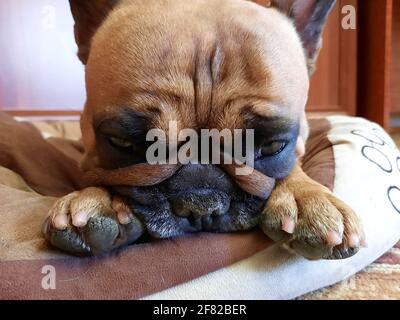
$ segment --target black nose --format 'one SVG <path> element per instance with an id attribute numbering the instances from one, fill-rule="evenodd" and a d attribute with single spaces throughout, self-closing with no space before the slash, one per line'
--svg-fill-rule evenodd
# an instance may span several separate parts
<path id="1" fill-rule="evenodd" d="M 228 210 L 230 205 L 230 197 L 224 192 L 219 191 L 211 189 L 199 189 L 179 194 L 169 198 L 175 214 L 180 216 L 185 217 L 192 215 L 196 218 L 205 216 L 216 215 L 216 216 L 225 214 Z"/>
<path id="2" fill-rule="evenodd" d="M 166 182 L 166 189 L 172 193 L 179 193 L 184 192 L 185 194 L 188 190 L 207 189 L 212 189 L 221 190 L 229 194 L 234 190 L 234 184 L 231 179 L 223 170 L 218 167 L 213 165 L 193 164 L 189 164 L 184 166 L 173 176 Z"/>
<path id="3" fill-rule="evenodd" d="M 165 186 L 169 196 L 170 203 L 175 214 L 184 217 L 191 216 L 195 218 L 203 217 L 213 215 L 223 215 L 229 210 L 231 198 L 234 189 L 234 185 L 228 175 L 219 168 L 212 165 L 190 164 L 183 167 L 172 177 L 166 182 Z"/>

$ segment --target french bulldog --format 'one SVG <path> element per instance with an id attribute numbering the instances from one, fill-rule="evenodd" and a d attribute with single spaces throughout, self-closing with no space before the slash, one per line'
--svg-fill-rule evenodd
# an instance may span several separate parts
<path id="1" fill-rule="evenodd" d="M 227 232 L 249 229 L 258 225 L 271 239 L 285 244 L 308 259 L 340 259 L 352 256 L 366 243 L 360 220 L 350 207 L 333 195 L 330 190 L 308 177 L 301 168 L 301 158 L 305 151 L 308 129 L 305 108 L 308 96 L 309 82 L 321 45 L 321 36 L 329 13 L 335 4 L 335 0 L 266 0 L 264 6 L 245 0 L 102 0 L 91 1 L 70 0 L 75 26 L 75 37 L 79 49 L 78 56 L 85 66 L 87 99 L 81 119 L 85 155 L 81 165 L 88 187 L 59 199 L 54 205 L 44 226 L 44 235 L 56 247 L 77 254 L 100 254 L 137 241 L 144 233 L 161 239 L 198 231 Z M 237 176 L 231 166 L 197 163 L 174 166 L 169 164 L 153 165 L 146 163 L 147 133 L 154 128 L 167 132 L 170 121 L 175 121 L 179 129 L 254 129 L 254 172 L 245 176 Z"/>

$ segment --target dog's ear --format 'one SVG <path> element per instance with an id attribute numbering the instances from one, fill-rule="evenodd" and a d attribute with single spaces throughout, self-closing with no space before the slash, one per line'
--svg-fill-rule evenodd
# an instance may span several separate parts
<path id="1" fill-rule="evenodd" d="M 328 16 L 335 4 L 336 0 L 271 0 L 269 5 L 275 7 L 294 21 L 297 31 L 301 38 L 306 55 L 310 75 L 315 71 L 315 65 L 322 43 L 322 33 Z"/>
<path id="2" fill-rule="evenodd" d="M 69 0 L 72 14 L 75 21 L 74 31 L 75 35 L 75 39 L 78 46 L 78 56 L 81 61 L 86 64 L 89 54 L 91 41 L 93 36 L 98 28 L 102 23 L 112 9 L 117 5 L 120 0 Z"/>

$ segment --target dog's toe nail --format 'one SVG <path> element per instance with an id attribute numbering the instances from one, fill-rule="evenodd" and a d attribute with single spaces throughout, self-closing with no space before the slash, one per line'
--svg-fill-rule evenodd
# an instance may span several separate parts
<path id="1" fill-rule="evenodd" d="M 295 229 L 295 223 L 294 219 L 293 219 L 289 217 L 285 217 L 282 224 L 282 230 L 290 234 L 294 234 L 293 233 Z"/>
<path id="2" fill-rule="evenodd" d="M 329 231 L 326 240 L 328 245 L 334 247 L 341 244 L 342 242 L 342 237 L 335 231 Z"/>
<path id="3" fill-rule="evenodd" d="M 83 227 L 87 224 L 88 218 L 88 216 L 86 212 L 79 212 L 73 216 L 72 223 L 75 227 Z"/>
<path id="4" fill-rule="evenodd" d="M 41 230 L 43 235 L 45 235 L 45 236 L 49 234 L 50 226 L 50 220 L 48 217 L 44 222 L 42 226 L 42 229 Z"/>
<path id="5" fill-rule="evenodd" d="M 56 215 L 53 220 L 53 224 L 55 228 L 61 230 L 65 230 L 68 226 L 68 216 L 63 214 L 58 214 L 60 215 Z"/>
<path id="6" fill-rule="evenodd" d="M 368 247 L 368 244 L 364 236 L 361 240 L 360 245 L 361 247 L 366 248 Z"/>
<path id="7" fill-rule="evenodd" d="M 132 221 L 131 218 L 131 214 L 129 212 L 125 211 L 119 211 L 117 214 L 118 220 L 120 223 L 121 224 L 125 225 L 130 223 Z"/>
<path id="8" fill-rule="evenodd" d="M 365 232 L 362 231 L 361 236 L 360 243 L 360 247 L 365 248 L 369 247 L 368 246 L 367 240 L 366 239 Z"/>
<path id="9" fill-rule="evenodd" d="M 355 234 L 354 234 L 350 235 L 350 236 L 348 240 L 348 243 L 349 247 L 354 248 L 356 248 L 360 246 L 361 241 L 359 236 Z"/>

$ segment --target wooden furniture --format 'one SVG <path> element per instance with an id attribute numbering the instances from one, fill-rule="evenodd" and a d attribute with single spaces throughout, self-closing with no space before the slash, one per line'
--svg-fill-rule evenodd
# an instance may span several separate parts
<path id="1" fill-rule="evenodd" d="M 391 92 L 396 89 L 391 82 L 392 54 L 392 39 L 393 4 L 393 0 L 367 1 L 359 1 L 359 53 L 358 102 L 358 115 L 363 116 L 380 124 L 388 130 L 389 124 L 391 104 Z"/>
<path id="2" fill-rule="evenodd" d="M 341 26 L 342 17 L 341 8 L 346 5 L 352 5 L 357 9 L 357 1 L 351 0 L 339 0 L 332 12 L 327 24 L 324 34 L 323 43 L 323 48 L 320 54 L 317 66 L 317 70 L 311 80 L 311 87 L 308 105 L 308 111 L 317 112 L 326 112 L 343 113 L 351 115 L 356 115 L 357 61 L 357 30 L 344 30 Z"/>
<path id="3" fill-rule="evenodd" d="M 392 49 L 391 86 L 391 108 L 392 114 L 396 115 L 400 115 L 400 1 L 396 0 L 397 1 L 393 1 L 393 12 L 392 45 Z"/>

